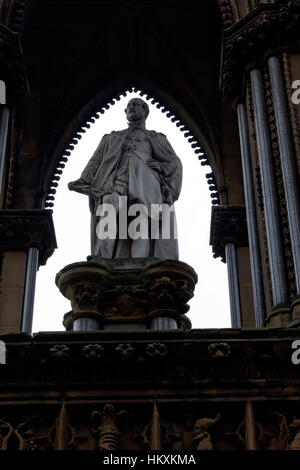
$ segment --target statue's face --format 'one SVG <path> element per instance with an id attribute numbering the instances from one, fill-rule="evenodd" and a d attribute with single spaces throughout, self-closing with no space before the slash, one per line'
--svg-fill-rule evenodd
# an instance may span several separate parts
<path id="1" fill-rule="evenodd" d="M 143 101 L 139 99 L 134 98 L 128 102 L 125 112 L 128 120 L 130 122 L 132 122 L 147 118 L 146 117 L 146 112 L 143 106 Z"/>

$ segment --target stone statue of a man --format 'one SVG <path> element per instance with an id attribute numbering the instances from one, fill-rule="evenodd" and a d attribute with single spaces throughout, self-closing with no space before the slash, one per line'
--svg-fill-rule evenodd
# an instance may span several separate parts
<path id="1" fill-rule="evenodd" d="M 128 122 L 128 129 L 120 131 L 114 131 L 104 136 L 94 154 L 88 163 L 79 179 L 68 184 L 69 189 L 85 194 L 89 196 L 92 219 L 91 237 L 92 255 L 107 258 L 144 258 L 153 257 L 163 259 L 178 259 L 178 250 L 173 203 L 178 199 L 181 190 L 182 178 L 182 168 L 181 161 L 176 155 L 164 134 L 145 129 L 145 122 L 149 112 L 149 108 L 146 102 L 139 98 L 134 98 L 129 101 L 125 110 Z M 107 218 L 110 207 L 114 209 L 115 227 L 111 234 L 108 226 L 111 219 Z M 140 236 L 134 232 L 133 227 L 140 229 Z M 138 214 L 138 218 L 134 221 L 133 216 Z M 103 233 L 104 221 L 107 227 Z"/>

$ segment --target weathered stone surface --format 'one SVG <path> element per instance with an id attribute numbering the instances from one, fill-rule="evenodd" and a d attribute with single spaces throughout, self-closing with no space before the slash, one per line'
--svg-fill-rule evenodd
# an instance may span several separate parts
<path id="1" fill-rule="evenodd" d="M 34 209 L 32 210 L 24 210 L 20 211 L 14 210 L 2 210 L 0 213 L 0 252 L 22 250 L 26 250 L 31 247 L 35 247 L 39 249 L 39 263 L 43 266 L 57 247 L 55 233 L 53 223 L 51 210 L 42 210 Z"/>
<path id="2" fill-rule="evenodd" d="M 246 215 L 245 206 L 217 206 L 212 208 L 211 226 L 210 243 L 215 257 L 221 257 L 222 261 L 225 261 L 225 245 L 228 243 L 233 243 L 237 246 L 247 246 L 248 244 L 247 222 Z"/>
<path id="3" fill-rule="evenodd" d="M 162 331 L 116 332 L 61 332 L 7 335 L 0 337 L 6 343 L 7 365 L 1 366 L 0 387 L 0 449 L 41 450 L 97 450 L 101 449 L 128 450 L 210 450 L 238 450 L 252 448 L 263 450 L 299 449 L 299 391 L 300 366 L 292 362 L 293 340 L 300 340 L 299 329 L 274 329 Z M 251 427 L 255 431 L 250 440 L 248 431 Z"/>
<path id="4" fill-rule="evenodd" d="M 56 276 L 56 283 L 62 294 L 71 301 L 72 311 L 68 313 L 64 320 L 64 324 L 67 329 L 71 329 L 75 320 L 82 318 L 96 318 L 99 322 L 101 328 L 116 325 L 128 326 L 141 324 L 149 327 L 154 317 L 167 317 L 175 319 L 179 327 L 190 328 L 190 321 L 184 315 L 189 309 L 187 302 L 192 298 L 197 278 L 195 271 L 185 263 L 174 260 L 136 259 L 132 270 L 131 260 L 110 260 L 90 257 L 89 261 L 71 264 L 62 269 Z"/>

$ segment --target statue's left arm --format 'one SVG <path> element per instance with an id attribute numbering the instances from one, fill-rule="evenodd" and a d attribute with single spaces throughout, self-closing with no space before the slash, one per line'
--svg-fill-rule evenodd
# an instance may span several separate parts
<path id="1" fill-rule="evenodd" d="M 160 169 L 160 177 L 162 185 L 163 199 L 165 203 L 171 204 L 178 199 L 181 191 L 182 183 L 182 165 L 181 161 L 175 152 L 165 135 L 160 133 L 158 133 L 152 140 L 152 144 L 155 160 L 159 163 Z"/>

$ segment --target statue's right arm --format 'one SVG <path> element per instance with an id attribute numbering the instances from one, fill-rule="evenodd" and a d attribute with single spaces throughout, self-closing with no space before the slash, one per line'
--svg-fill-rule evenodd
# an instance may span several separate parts
<path id="1" fill-rule="evenodd" d="M 89 194 L 89 191 L 93 178 L 101 163 L 107 147 L 108 142 L 107 135 L 104 135 L 99 144 L 93 155 L 84 169 L 79 179 L 69 183 L 68 185 L 69 189 L 85 194 Z"/>
<path id="2" fill-rule="evenodd" d="M 84 169 L 81 175 L 81 179 L 85 181 L 90 183 L 92 180 L 102 161 L 103 160 L 103 156 L 106 150 L 107 146 L 107 140 L 108 135 L 104 135 L 99 144 L 92 157 Z"/>

